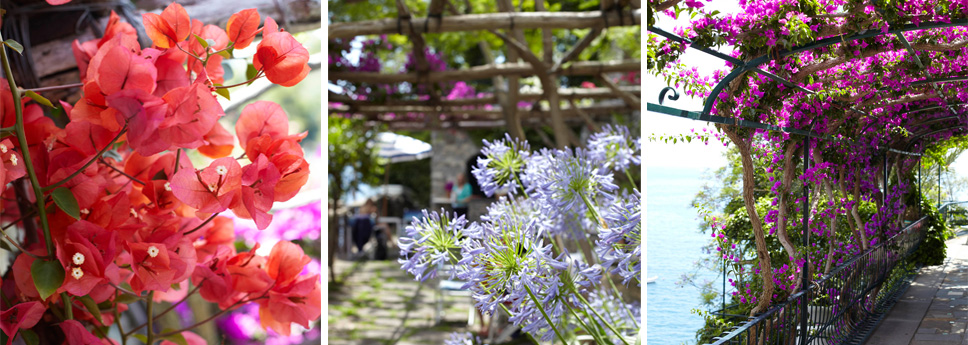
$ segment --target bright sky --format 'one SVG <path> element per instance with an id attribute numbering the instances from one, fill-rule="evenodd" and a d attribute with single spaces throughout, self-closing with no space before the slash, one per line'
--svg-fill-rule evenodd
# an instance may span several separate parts
<path id="1" fill-rule="evenodd" d="M 658 113 L 647 112 L 644 119 L 645 155 L 645 168 L 670 167 L 717 168 L 726 164 L 726 160 L 723 155 L 726 149 L 713 138 L 707 146 L 697 140 L 690 143 L 676 143 L 650 142 L 647 138 L 691 133 L 693 129 L 700 134 L 703 128 L 715 131 L 714 126 L 702 121 L 696 121 Z M 682 57 L 682 62 L 688 66 L 697 66 L 700 74 L 711 76 L 716 69 L 726 69 L 722 60 L 690 48 Z M 666 100 L 663 105 L 686 110 L 701 111 L 703 100 L 685 96 L 680 88 L 676 89 L 681 93 L 678 101 Z M 657 101 L 660 90 L 666 86 L 664 79 L 646 75 L 646 97 L 649 102 Z M 672 20 L 664 15 L 659 15 L 656 26 L 670 32 L 688 23 L 688 16 L 683 15 L 677 20 Z M 735 13 L 740 10 L 738 2 L 734 1 L 717 1 L 705 4 L 707 8 L 725 13 Z M 719 50 L 728 54 L 731 48 L 725 47 Z"/>

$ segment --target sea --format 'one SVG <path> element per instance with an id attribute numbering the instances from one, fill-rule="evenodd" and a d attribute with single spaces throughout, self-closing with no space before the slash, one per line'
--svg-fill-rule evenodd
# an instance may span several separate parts
<path id="1" fill-rule="evenodd" d="M 657 277 L 656 283 L 646 285 L 647 344 L 696 344 L 695 333 L 703 324 L 703 318 L 690 311 L 702 307 L 698 288 L 688 285 L 678 287 L 676 283 L 685 274 L 697 273 L 698 281 L 716 280 L 715 286 L 722 286 L 716 273 L 706 270 L 696 272 L 695 262 L 704 256 L 702 248 L 707 242 L 710 235 L 700 233 L 696 210 L 689 205 L 703 182 L 704 168 L 662 167 L 646 167 L 646 177 L 647 271 L 645 277 Z"/>

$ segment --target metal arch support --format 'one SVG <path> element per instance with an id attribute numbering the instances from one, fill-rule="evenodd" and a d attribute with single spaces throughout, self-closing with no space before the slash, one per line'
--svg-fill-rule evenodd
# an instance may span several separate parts
<path id="1" fill-rule="evenodd" d="M 706 99 L 702 113 L 707 114 L 711 112 L 713 104 L 726 86 L 742 74 L 778 58 L 785 57 L 802 52 L 824 47 L 838 43 L 847 42 L 884 35 L 901 33 L 909 31 L 937 28 L 944 28 L 960 26 L 968 26 L 968 18 L 953 20 L 949 23 L 943 22 L 934 22 L 922 23 L 918 26 L 909 24 L 885 32 L 868 30 L 861 33 L 850 35 L 845 34 L 822 39 L 806 45 L 795 47 L 789 50 L 779 52 L 775 58 L 768 54 L 762 55 L 736 67 L 715 86 Z M 692 44 L 691 48 L 709 53 L 710 49 Z M 659 29 L 653 26 L 648 30 L 658 33 Z M 722 53 L 711 54 L 721 58 Z M 736 60 L 731 57 L 727 61 Z M 663 30 L 664 34 L 669 34 Z"/>
<path id="2" fill-rule="evenodd" d="M 840 142 L 853 144 L 853 141 L 835 138 L 829 135 L 820 134 L 796 128 L 788 127 L 783 127 L 759 122 L 699 113 L 695 111 L 689 111 L 667 106 L 651 103 L 647 103 L 647 111 L 707 122 L 773 131 L 779 131 L 787 133 L 801 135 L 807 137 L 830 142 Z M 904 151 L 891 148 L 883 148 L 875 145 L 874 149 L 883 150 L 909 156 L 921 156 L 920 153 Z"/>
<path id="3" fill-rule="evenodd" d="M 936 130 L 925 133 L 919 134 L 914 136 L 905 148 L 904 152 L 910 150 L 911 146 L 923 137 L 948 131 L 956 129 L 966 129 L 965 124 L 959 124 L 952 127 Z"/>

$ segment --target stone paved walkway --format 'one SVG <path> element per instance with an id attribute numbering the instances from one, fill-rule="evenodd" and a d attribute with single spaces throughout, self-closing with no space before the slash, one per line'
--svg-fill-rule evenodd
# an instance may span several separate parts
<path id="1" fill-rule="evenodd" d="M 944 264 L 922 268 L 917 277 L 908 290 L 897 303 L 865 344 L 874 345 L 968 345 L 968 340 L 965 336 L 968 329 L 968 247 L 965 243 L 968 236 L 959 236 L 947 242 L 947 258 Z"/>
<path id="2" fill-rule="evenodd" d="M 434 323 L 435 300 L 433 286 L 428 283 L 422 285 L 414 281 L 413 276 L 400 269 L 400 265 L 394 259 L 389 261 L 362 260 L 358 261 L 336 260 L 334 269 L 342 284 L 330 284 L 328 322 L 329 344 L 338 345 L 440 344 L 450 337 L 450 333 L 457 331 L 465 332 L 470 330 L 466 327 L 468 311 L 472 302 L 469 297 L 445 296 L 443 320 L 439 325 Z"/>

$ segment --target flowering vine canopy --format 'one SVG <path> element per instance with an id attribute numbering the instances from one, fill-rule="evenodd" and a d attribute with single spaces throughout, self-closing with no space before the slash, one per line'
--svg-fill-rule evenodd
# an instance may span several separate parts
<path id="1" fill-rule="evenodd" d="M 920 160 L 918 156 L 932 145 L 966 134 L 968 97 L 968 1 L 803 0 L 739 1 L 739 12 L 726 14 L 706 8 L 708 1 L 692 0 L 649 1 L 648 70 L 687 95 L 703 99 L 704 109 L 686 116 L 720 123 L 719 128 L 739 150 L 744 172 L 744 197 L 751 227 L 757 236 L 757 272 L 763 280 L 760 292 L 736 285 L 744 303 L 759 303 L 753 313 L 801 288 L 797 282 L 806 260 L 810 277 L 822 277 L 831 267 L 889 237 L 900 230 L 911 180 Z M 679 58 L 690 47 L 723 59 L 723 68 L 710 75 L 701 75 L 696 67 L 684 65 Z M 786 255 L 772 255 L 781 262 L 771 265 L 763 235 L 774 236 Z M 687 26 L 667 28 L 657 25 L 658 18 L 692 16 Z M 811 237 L 821 238 L 802 246 L 792 245 L 804 221 Z M 757 201 L 752 184 L 760 183 L 771 195 Z M 740 262 L 746 259 L 723 252 L 723 260 Z M 725 231 L 726 223 L 712 221 L 714 232 Z M 876 205 L 876 212 L 864 215 L 864 204 Z M 765 174 L 762 181 L 754 183 L 754 171 Z M 805 188 L 816 195 L 808 199 L 799 193 Z M 665 113 L 688 114 L 665 106 Z M 814 205 L 797 206 L 806 199 Z M 663 106 L 649 103 L 650 111 Z M 746 123 L 745 128 L 730 125 Z M 805 140 L 805 136 L 822 140 Z"/>

